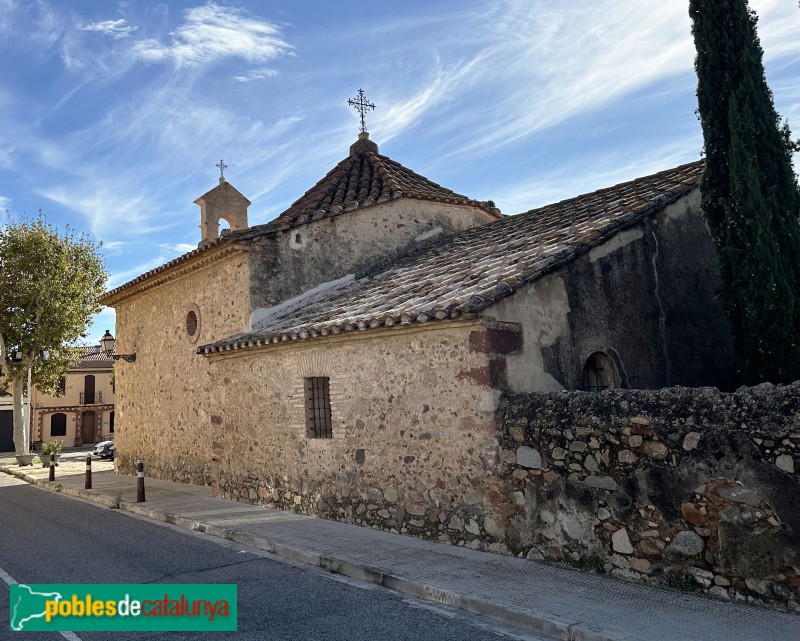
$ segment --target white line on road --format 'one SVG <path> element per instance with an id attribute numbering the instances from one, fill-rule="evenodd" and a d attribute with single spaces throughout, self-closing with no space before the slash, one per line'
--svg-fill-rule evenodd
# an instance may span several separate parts
<path id="1" fill-rule="evenodd" d="M 0 567 L 0 577 L 4 582 L 10 586 L 14 585 L 19 583 Z M 58 633 L 62 635 L 68 641 L 82 641 L 79 637 L 72 632 L 66 631 L 59 631 Z"/>

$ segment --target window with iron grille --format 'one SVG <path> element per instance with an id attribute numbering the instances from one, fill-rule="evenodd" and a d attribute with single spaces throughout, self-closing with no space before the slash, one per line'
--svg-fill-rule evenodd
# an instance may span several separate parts
<path id="1" fill-rule="evenodd" d="M 610 357 L 606 354 L 602 352 L 598 352 L 591 355 L 584 366 L 583 373 L 583 390 L 589 392 L 598 392 L 608 389 L 615 389 L 618 385 L 618 378 L 614 364 Z"/>
<path id="2" fill-rule="evenodd" d="M 329 377 L 311 377 L 304 379 L 307 435 L 310 438 L 332 438 L 332 428 L 329 383 Z"/>

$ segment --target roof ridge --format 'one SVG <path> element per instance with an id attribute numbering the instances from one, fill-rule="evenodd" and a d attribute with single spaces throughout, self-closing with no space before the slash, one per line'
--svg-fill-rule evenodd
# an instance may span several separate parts
<path id="1" fill-rule="evenodd" d="M 513 217 L 525 215 L 548 208 L 553 208 L 566 205 L 573 201 L 582 200 L 603 193 L 619 189 L 625 186 L 643 182 L 647 180 L 651 180 L 661 176 L 673 174 L 679 171 L 690 168 L 700 167 L 705 165 L 705 159 L 698 160 L 682 164 L 670 169 L 662 170 L 655 173 L 625 181 L 616 184 L 608 187 L 600 188 L 594 191 L 566 198 L 559 201 L 538 207 L 509 216 Z"/>

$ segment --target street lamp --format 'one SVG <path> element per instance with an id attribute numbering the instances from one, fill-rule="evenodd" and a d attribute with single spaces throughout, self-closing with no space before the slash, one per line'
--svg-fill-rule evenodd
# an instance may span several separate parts
<path id="1" fill-rule="evenodd" d="M 122 359 L 126 362 L 133 363 L 136 359 L 136 354 L 112 354 L 116 341 L 116 340 L 109 330 L 106 330 L 105 333 L 100 340 L 102 350 L 114 360 L 118 360 Z"/>

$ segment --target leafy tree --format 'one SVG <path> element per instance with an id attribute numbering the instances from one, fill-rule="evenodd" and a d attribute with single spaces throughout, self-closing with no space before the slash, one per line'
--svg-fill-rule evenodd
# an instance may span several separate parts
<path id="1" fill-rule="evenodd" d="M 29 438 L 27 421 L 23 422 L 22 411 L 23 392 L 30 367 L 33 384 L 44 392 L 55 393 L 57 381 L 76 360 L 76 348 L 68 346 L 84 336 L 92 315 L 101 309 L 96 299 L 103 292 L 107 273 L 97 246 L 82 235 L 77 237 L 68 227 L 62 235 L 40 215 L 32 220 L 11 221 L 0 229 L 0 382 L 11 386 L 13 397 L 14 442 L 17 455 L 27 453 Z M 21 360 L 15 362 L 11 359 L 12 353 L 21 353 Z M 49 352 L 49 361 L 42 358 L 43 351 Z"/>
<path id="2" fill-rule="evenodd" d="M 701 183 L 702 208 L 719 253 L 725 303 L 736 338 L 744 382 L 752 383 L 760 381 L 787 382 L 800 377 L 800 198 L 790 156 L 796 147 L 787 125 L 781 125 L 773 104 L 772 94 L 765 80 L 762 60 L 763 54 L 756 32 L 757 17 L 745 0 L 689 0 L 697 55 L 695 63 L 698 79 L 698 110 L 705 141 L 706 167 Z"/>

